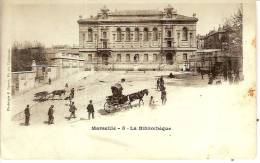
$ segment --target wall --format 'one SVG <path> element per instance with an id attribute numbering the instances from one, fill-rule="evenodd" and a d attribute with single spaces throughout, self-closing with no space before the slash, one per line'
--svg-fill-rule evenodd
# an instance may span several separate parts
<path id="1" fill-rule="evenodd" d="M 35 86 L 35 81 L 36 73 L 31 71 L 27 72 L 12 72 L 12 93 L 15 94 L 26 91 L 27 90 L 29 90 Z"/>

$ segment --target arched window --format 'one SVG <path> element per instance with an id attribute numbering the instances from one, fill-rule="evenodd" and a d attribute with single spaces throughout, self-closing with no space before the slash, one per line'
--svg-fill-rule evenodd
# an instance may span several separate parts
<path id="1" fill-rule="evenodd" d="M 92 29 L 88 29 L 88 41 L 92 41 L 91 42 L 93 41 L 93 33 Z"/>
<path id="2" fill-rule="evenodd" d="M 183 34 L 182 39 L 184 40 L 188 40 L 188 31 L 186 27 L 184 27 L 182 32 Z"/>
<path id="3" fill-rule="evenodd" d="M 126 28 L 126 41 L 130 41 L 130 29 L 128 28 Z"/>
<path id="4" fill-rule="evenodd" d="M 135 28 L 135 41 L 139 41 L 139 29 L 137 28 Z"/>
<path id="5" fill-rule="evenodd" d="M 121 35 L 121 29 L 119 28 L 117 28 L 117 41 L 121 41 L 122 36 Z"/>
<path id="6" fill-rule="evenodd" d="M 144 28 L 144 41 L 148 41 L 148 29 L 146 28 Z"/>
<path id="7" fill-rule="evenodd" d="M 153 41 L 157 41 L 158 39 L 158 32 L 157 28 L 153 28 Z"/>

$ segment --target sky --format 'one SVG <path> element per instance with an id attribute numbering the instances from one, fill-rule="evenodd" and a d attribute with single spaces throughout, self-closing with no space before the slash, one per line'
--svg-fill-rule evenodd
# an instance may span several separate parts
<path id="1" fill-rule="evenodd" d="M 84 19 L 92 15 L 96 15 L 105 4 L 111 11 L 117 10 L 146 9 L 157 9 L 162 10 L 166 7 L 168 3 L 122 3 L 95 3 L 91 3 L 86 3 L 86 2 L 70 4 L 66 3 L 57 3 L 53 4 L 45 3 L 44 4 L 38 3 L 16 4 L 12 6 L 12 11 L 10 14 L 12 34 L 11 35 L 13 41 L 23 42 L 24 41 L 37 41 L 42 43 L 47 46 L 66 44 L 71 45 L 78 45 L 78 37 L 79 33 L 77 20 L 79 19 L 79 15 L 82 15 Z M 199 20 L 197 23 L 197 34 L 201 34 L 203 35 L 214 29 L 217 29 L 219 25 L 223 24 L 226 18 L 227 18 L 237 11 L 239 4 L 235 3 L 231 4 L 225 3 L 209 4 L 211 3 L 191 4 L 170 3 L 177 11 L 178 14 L 187 16 L 191 16 L 196 12 L 196 16 Z"/>

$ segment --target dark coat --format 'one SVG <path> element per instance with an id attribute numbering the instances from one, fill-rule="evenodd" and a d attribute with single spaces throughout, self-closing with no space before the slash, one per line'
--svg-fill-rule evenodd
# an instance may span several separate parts
<path id="1" fill-rule="evenodd" d="M 51 108 L 49 108 L 48 115 L 49 116 L 53 116 L 54 112 L 54 110 L 51 106 Z"/>
<path id="2" fill-rule="evenodd" d="M 25 116 L 28 117 L 30 116 L 30 112 L 29 107 L 26 107 L 24 111 Z"/>
<path id="3" fill-rule="evenodd" d="M 94 111 L 94 106 L 91 104 L 90 103 L 87 107 L 87 111 L 91 113 L 95 112 Z"/>
<path id="4" fill-rule="evenodd" d="M 76 105 L 70 105 L 70 107 L 69 111 L 72 112 L 74 112 L 78 109 L 74 106 Z"/>

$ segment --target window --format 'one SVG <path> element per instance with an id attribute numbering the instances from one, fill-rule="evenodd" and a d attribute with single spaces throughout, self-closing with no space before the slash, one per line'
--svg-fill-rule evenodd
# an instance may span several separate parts
<path id="1" fill-rule="evenodd" d="M 156 62 L 157 60 L 157 54 L 153 54 L 153 61 Z"/>
<path id="2" fill-rule="evenodd" d="M 92 54 L 88 54 L 88 61 L 91 62 L 92 62 Z"/>
<path id="3" fill-rule="evenodd" d="M 126 41 L 130 41 L 130 29 L 128 28 L 126 28 Z"/>
<path id="4" fill-rule="evenodd" d="M 135 41 L 139 41 L 139 29 L 137 28 L 135 28 Z"/>
<path id="5" fill-rule="evenodd" d="M 193 33 L 190 33 L 190 39 L 194 38 L 193 37 Z"/>
<path id="6" fill-rule="evenodd" d="M 183 60 L 185 60 L 186 62 L 187 58 L 187 54 L 185 52 L 183 55 Z"/>
<path id="7" fill-rule="evenodd" d="M 82 34 L 83 44 L 85 40 L 85 33 Z"/>
<path id="8" fill-rule="evenodd" d="M 92 29 L 88 29 L 88 41 L 92 41 L 91 42 L 93 41 L 93 33 Z"/>
<path id="9" fill-rule="evenodd" d="M 183 34 L 182 38 L 183 40 L 187 40 L 188 38 L 188 31 L 186 27 L 184 27 L 183 30 Z"/>
<path id="10" fill-rule="evenodd" d="M 117 28 L 117 41 L 121 41 L 122 37 L 121 30 L 120 28 Z"/>
<path id="11" fill-rule="evenodd" d="M 172 33 L 171 35 L 171 31 L 167 31 L 167 37 L 171 37 Z"/>
<path id="12" fill-rule="evenodd" d="M 117 59 L 116 60 L 117 62 L 121 62 L 121 54 L 117 54 Z"/>
<path id="13" fill-rule="evenodd" d="M 158 39 L 158 32 L 157 28 L 154 28 L 153 31 L 153 41 L 157 41 Z"/>
<path id="14" fill-rule="evenodd" d="M 126 62 L 130 62 L 130 54 L 126 54 Z"/>
<path id="15" fill-rule="evenodd" d="M 144 62 L 148 62 L 148 54 L 144 54 Z"/>
<path id="16" fill-rule="evenodd" d="M 48 68 L 47 71 L 50 72 L 51 72 L 51 68 Z"/>
<path id="17" fill-rule="evenodd" d="M 103 43 L 103 48 L 105 48 L 106 50 L 107 46 L 107 42 L 105 40 Z"/>
<path id="18" fill-rule="evenodd" d="M 148 29 L 146 28 L 144 28 L 144 41 L 148 41 Z"/>
<path id="19" fill-rule="evenodd" d="M 103 38 L 106 39 L 107 37 L 107 32 L 103 32 Z"/>
<path id="20" fill-rule="evenodd" d="M 135 54 L 134 59 L 135 62 L 139 62 L 139 54 Z"/>
<path id="21" fill-rule="evenodd" d="M 172 47 L 172 44 L 171 46 L 172 42 L 171 41 L 167 41 L 167 47 Z"/>
<path id="22" fill-rule="evenodd" d="M 116 36 L 115 38 L 115 34 L 113 34 L 113 40 L 115 40 Z"/>

